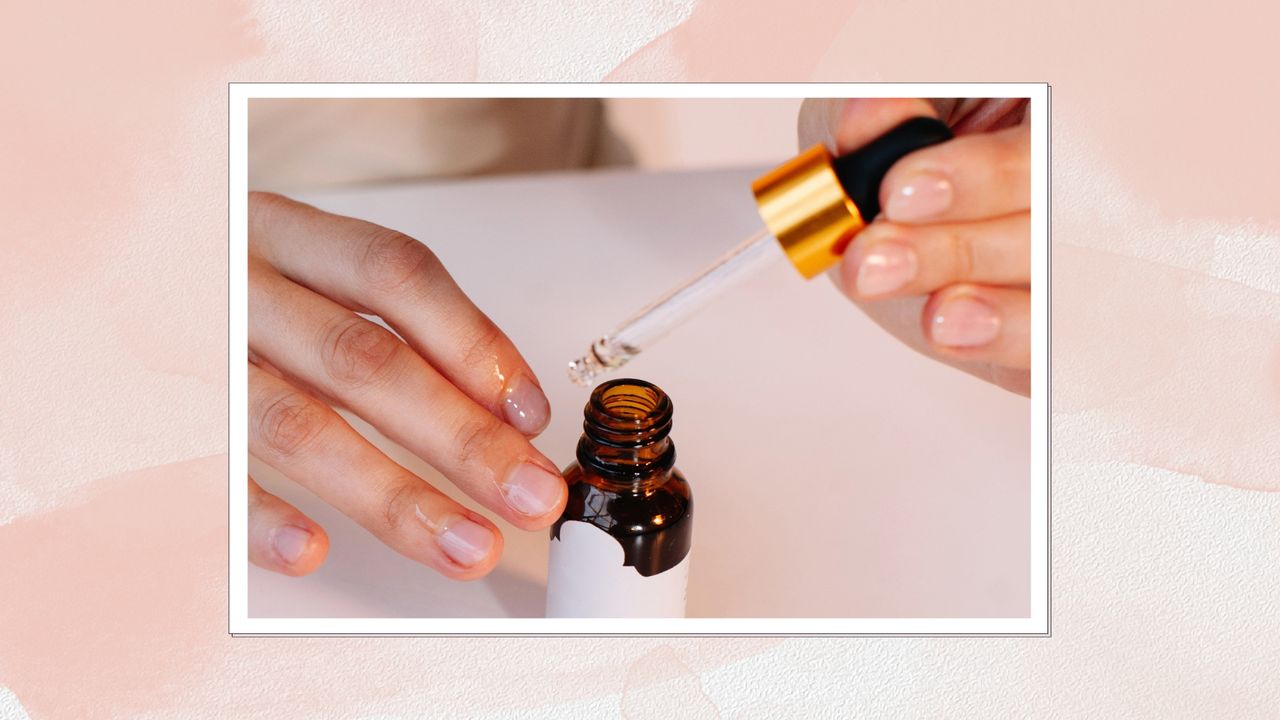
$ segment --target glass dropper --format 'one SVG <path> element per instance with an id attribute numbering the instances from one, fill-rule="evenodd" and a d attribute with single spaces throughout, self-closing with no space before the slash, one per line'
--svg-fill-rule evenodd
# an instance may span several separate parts
<path id="1" fill-rule="evenodd" d="M 879 190 L 882 179 L 894 162 L 913 151 L 950 139 L 952 134 L 945 124 L 933 118 L 917 117 L 903 123 L 854 152 L 833 158 L 823 145 L 814 146 L 758 178 L 751 186 L 764 227 L 715 261 L 711 266 L 649 305 L 613 330 L 592 342 L 587 353 L 569 363 L 568 376 L 577 386 L 589 386 L 601 375 L 621 367 L 725 291 L 785 256 L 805 278 L 813 278 L 836 263 L 853 237 L 879 213 Z"/>
<path id="2" fill-rule="evenodd" d="M 585 355 L 569 363 L 568 372 L 570 379 L 579 386 L 589 387 L 598 376 L 622 366 L 706 305 L 713 299 L 783 256 L 783 250 L 767 230 L 761 229 L 724 255 L 702 272 L 637 313 L 614 330 L 594 341 Z"/>

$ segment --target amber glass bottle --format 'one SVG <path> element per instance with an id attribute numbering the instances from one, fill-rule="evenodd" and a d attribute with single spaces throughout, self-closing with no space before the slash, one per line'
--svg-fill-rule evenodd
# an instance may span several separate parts
<path id="1" fill-rule="evenodd" d="M 596 387 L 585 409 L 584 432 L 577 446 L 577 460 L 564 473 L 570 492 L 563 515 L 552 528 L 547 597 L 547 617 L 683 617 L 692 525 L 692 498 L 688 482 L 674 466 L 676 448 L 669 436 L 672 425 L 672 403 L 662 390 L 646 381 L 619 378 Z"/>

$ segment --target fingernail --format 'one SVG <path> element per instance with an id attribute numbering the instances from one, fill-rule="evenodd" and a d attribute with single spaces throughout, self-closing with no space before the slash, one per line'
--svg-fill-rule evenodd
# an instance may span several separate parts
<path id="1" fill-rule="evenodd" d="M 488 555 L 494 543 L 493 533 L 486 527 L 464 517 L 456 517 L 448 523 L 443 531 L 438 535 L 437 542 L 446 555 L 459 565 L 466 567 L 472 567 L 482 562 Z"/>
<path id="2" fill-rule="evenodd" d="M 953 190 L 950 180 L 940 175 L 930 172 L 923 172 L 909 178 L 906 182 L 892 189 L 884 209 L 885 214 L 890 220 L 905 221 L 923 220 L 938 215 L 947 209 L 952 202 Z"/>
<path id="3" fill-rule="evenodd" d="M 902 287 L 915 277 L 917 270 L 916 254 L 911 248 L 896 242 L 886 241 L 875 243 L 859 252 L 857 273 L 855 283 L 858 294 L 864 296 L 874 296 L 889 293 Z"/>
<path id="4" fill-rule="evenodd" d="M 307 530 L 294 526 L 280 526 L 273 530 L 271 536 L 271 544 L 277 555 L 288 565 L 292 565 L 298 562 L 306 551 L 312 539 L 312 534 Z"/>
<path id="5" fill-rule="evenodd" d="M 522 514 L 533 517 L 541 516 L 553 510 L 559 503 L 565 487 L 563 478 L 531 463 L 524 463 L 514 468 L 503 487 L 504 496 L 509 506 Z"/>
<path id="6" fill-rule="evenodd" d="M 985 302 L 969 296 L 960 296 L 946 301 L 935 311 L 931 323 L 931 337 L 934 342 L 945 346 L 960 347 L 971 347 L 984 345 L 994 340 L 999 335 L 1001 322 L 996 312 Z"/>
<path id="7" fill-rule="evenodd" d="M 516 376 L 503 391 L 503 412 L 508 422 L 519 431 L 527 435 L 536 435 L 546 427 L 550 419 L 550 407 L 545 395 L 535 382 L 524 374 Z"/>

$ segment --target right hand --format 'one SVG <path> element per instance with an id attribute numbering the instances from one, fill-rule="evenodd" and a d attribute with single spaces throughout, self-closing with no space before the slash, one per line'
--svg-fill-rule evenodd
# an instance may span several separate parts
<path id="1" fill-rule="evenodd" d="M 249 452 L 348 515 L 396 551 L 451 578 L 467 580 L 483 576 L 497 564 L 503 545 L 502 533 L 489 519 L 469 510 L 391 460 L 342 419 L 330 405 L 344 406 L 432 465 L 467 494 L 518 527 L 532 531 L 550 526 L 562 512 L 568 492 L 556 466 L 529 443 L 551 419 L 548 403 L 532 370 L 502 331 L 465 297 L 433 253 L 414 239 L 370 223 L 330 214 L 274 194 L 249 194 L 248 344 Z M 328 550 L 328 538 L 321 526 L 249 479 L 249 560 L 263 568 L 301 576 L 319 567 Z M 376 314 L 395 330 L 394 334 L 355 313 Z"/>
<path id="2" fill-rule="evenodd" d="M 802 147 L 821 141 L 838 154 L 854 150 L 903 121 L 916 116 L 936 117 L 947 123 L 957 135 L 956 139 L 910 153 L 891 167 L 880 189 L 882 213 L 858 234 L 831 275 L 838 287 L 884 329 L 923 354 L 1022 395 L 1030 394 L 1031 295 L 1030 130 L 1026 99 L 961 99 L 863 98 L 852 100 L 807 100 L 801 110 L 799 126 Z"/>

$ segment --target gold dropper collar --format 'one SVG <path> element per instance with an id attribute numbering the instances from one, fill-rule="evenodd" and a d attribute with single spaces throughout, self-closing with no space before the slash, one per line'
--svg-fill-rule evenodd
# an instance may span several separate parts
<path id="1" fill-rule="evenodd" d="M 781 245 L 793 265 L 808 279 L 820 274 L 838 262 L 849 242 L 866 224 L 858 208 L 847 196 L 833 168 L 831 155 L 822 144 L 817 144 L 755 180 L 752 186 L 760 215 L 766 226 Z"/>

